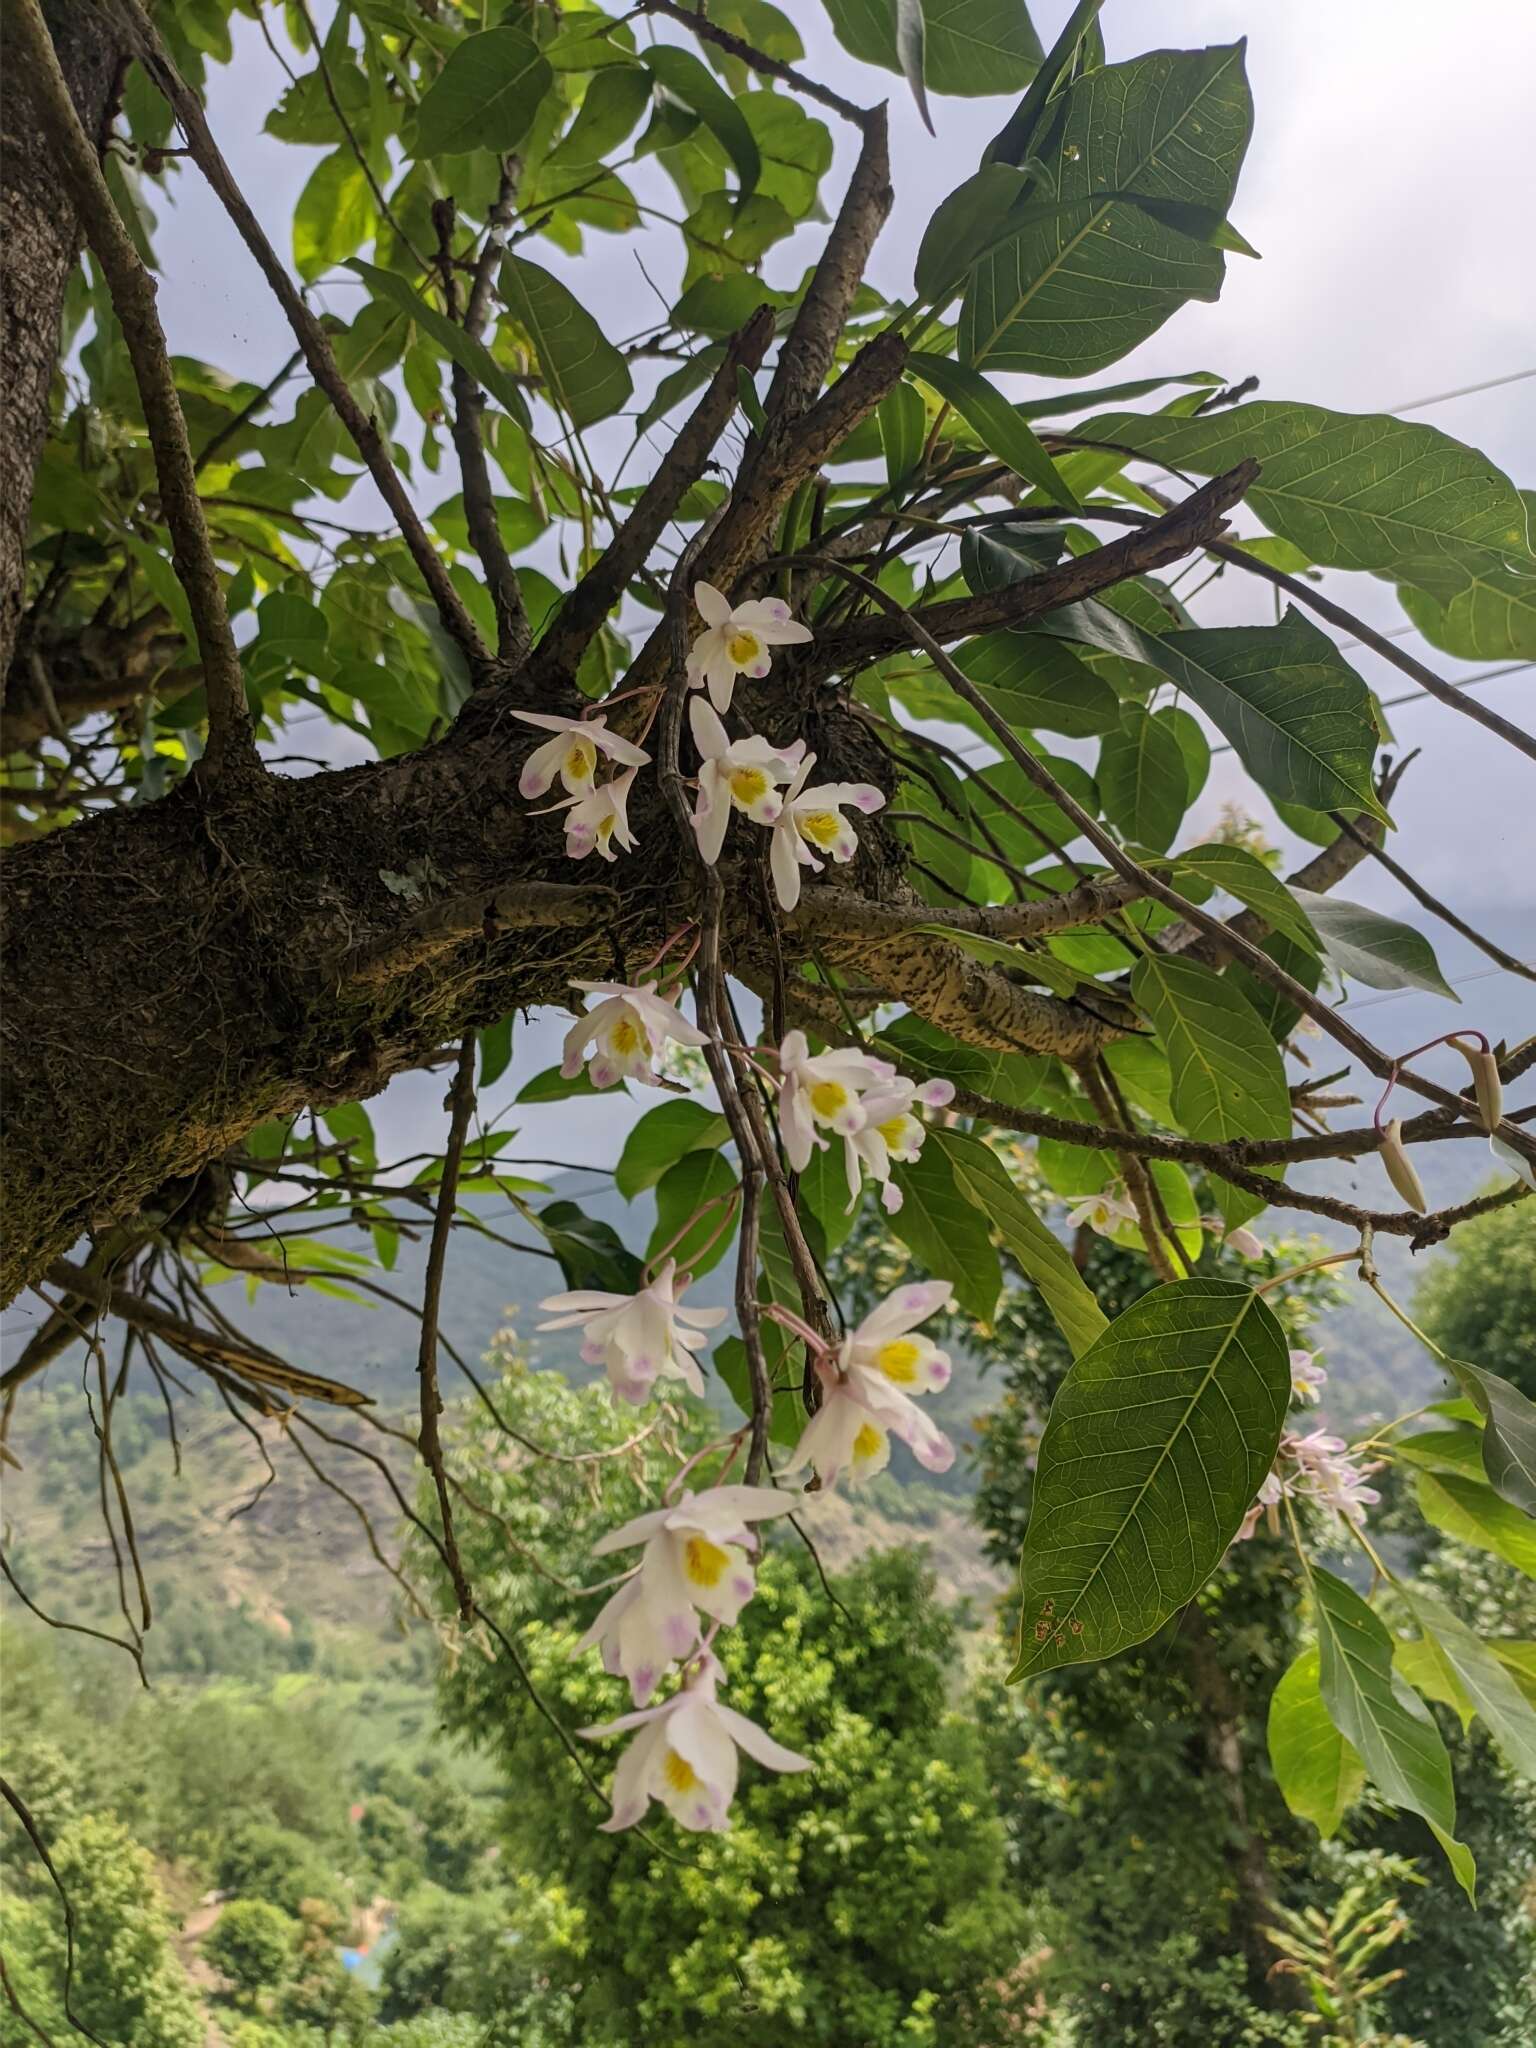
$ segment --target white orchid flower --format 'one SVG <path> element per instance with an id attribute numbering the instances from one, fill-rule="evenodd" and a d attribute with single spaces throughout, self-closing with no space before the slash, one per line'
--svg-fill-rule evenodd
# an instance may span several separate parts
<path id="1" fill-rule="evenodd" d="M 1328 1379 L 1327 1369 L 1315 1362 L 1315 1353 L 1293 1348 L 1289 1352 L 1292 1395 L 1307 1404 L 1318 1404 L 1322 1398 L 1322 1390 Z"/>
<path id="2" fill-rule="evenodd" d="M 526 798 L 542 797 L 557 778 L 571 796 L 582 797 L 592 791 L 599 756 L 633 767 L 648 765 L 652 756 L 631 741 L 607 730 L 605 715 L 599 712 L 584 720 L 515 709 L 514 718 L 552 732 L 557 736 L 534 749 L 525 763 L 519 781 L 519 793 Z"/>
<path id="3" fill-rule="evenodd" d="M 796 1172 L 804 1172 L 815 1148 L 825 1149 L 827 1142 L 818 1132 L 827 1128 L 846 1138 L 864 1127 L 866 1120 L 862 1097 L 866 1091 L 886 1088 L 896 1077 L 891 1064 L 853 1048 L 836 1049 L 812 1056 L 805 1033 L 796 1029 L 785 1034 L 778 1052 L 780 1071 L 779 1112 L 781 1134 L 789 1163 Z"/>
<path id="4" fill-rule="evenodd" d="M 1138 1225 L 1139 1221 L 1134 1205 L 1126 1198 L 1100 1193 L 1079 1203 L 1069 1211 L 1065 1220 L 1069 1228 L 1076 1229 L 1086 1225 L 1098 1234 L 1110 1236 L 1124 1224 Z"/>
<path id="5" fill-rule="evenodd" d="M 1202 1228 L 1220 1237 L 1223 1244 L 1244 1259 L 1255 1260 L 1264 1256 L 1265 1247 L 1256 1234 L 1245 1226 L 1238 1226 L 1228 1229 L 1223 1218 L 1218 1215 L 1202 1215 L 1199 1220 Z"/>
<path id="6" fill-rule="evenodd" d="M 563 809 L 568 813 L 565 826 L 566 856 L 581 860 L 595 849 L 605 860 L 612 861 L 618 856 L 615 849 L 632 850 L 637 843 L 629 829 L 626 806 L 637 770 L 631 766 L 622 774 L 580 796 L 568 797 L 535 816 Z"/>
<path id="7" fill-rule="evenodd" d="M 1500 1164 L 1532 1188 L 1536 1190 L 1536 1164 L 1519 1152 L 1505 1140 L 1496 1135 L 1490 1138 L 1490 1150 Z"/>
<path id="8" fill-rule="evenodd" d="M 613 1779 L 611 1817 L 601 1825 L 608 1833 L 624 1830 L 642 1820 L 653 1798 L 660 1800 L 680 1826 L 692 1832 L 726 1830 L 738 1776 L 740 1750 L 773 1771 L 788 1773 L 811 1769 L 811 1760 L 785 1748 L 741 1714 L 717 1701 L 717 1690 L 723 1674 L 719 1663 L 706 1651 L 689 1670 L 682 1690 L 659 1706 L 639 1709 L 602 1725 L 580 1730 L 590 1741 L 633 1730 L 641 1730 L 620 1759 Z"/>
<path id="9" fill-rule="evenodd" d="M 579 1074 L 590 1044 L 594 1049 L 588 1070 L 593 1085 L 602 1090 L 625 1078 L 655 1084 L 661 1080 L 655 1064 L 668 1040 L 699 1048 L 708 1042 L 706 1034 L 686 1019 L 675 1005 L 657 995 L 655 981 L 636 986 L 611 982 L 573 981 L 571 987 L 602 999 L 579 1018 L 565 1036 L 560 1072 L 568 1080 Z"/>
<path id="10" fill-rule="evenodd" d="M 881 1187 L 883 1207 L 890 1214 L 898 1213 L 904 1196 L 889 1176 L 892 1163 L 913 1163 L 919 1156 L 927 1134 L 926 1126 L 911 1112 L 916 1104 L 939 1109 L 953 1100 L 955 1088 L 950 1081 L 935 1078 L 920 1085 L 899 1077 L 861 1098 L 865 1121 L 860 1129 L 844 1136 L 846 1170 L 852 1207 L 860 1192 L 859 1166 L 864 1166 Z"/>
<path id="11" fill-rule="evenodd" d="M 796 1495 L 761 1487 L 728 1484 L 697 1495 L 686 1492 L 675 1505 L 643 1514 L 603 1537 L 592 1549 L 596 1557 L 644 1543 L 644 1555 L 638 1572 L 609 1599 L 576 1647 L 577 1652 L 601 1643 L 604 1668 L 629 1680 L 636 1706 L 645 1706 L 666 1666 L 691 1652 L 699 1640 L 699 1611 L 725 1626 L 733 1624 L 756 1588 L 749 1552 L 757 1546 L 750 1524 L 792 1512 Z"/>
<path id="12" fill-rule="evenodd" d="M 807 788 L 805 784 L 816 757 L 807 754 L 786 793 L 774 824 L 770 853 L 770 866 L 780 907 L 787 912 L 795 910 L 800 897 L 803 865 L 821 873 L 825 865 L 813 848 L 842 865 L 852 860 L 858 849 L 858 835 L 843 814 L 842 805 L 852 805 L 868 815 L 885 805 L 885 795 L 873 785 L 861 783 L 826 783 Z"/>
<path id="13" fill-rule="evenodd" d="M 823 1389 L 822 1405 L 806 1426 L 783 1471 L 787 1474 L 811 1464 L 827 1488 L 847 1469 L 855 1485 L 883 1470 L 889 1460 L 891 1435 L 905 1442 L 925 1469 L 941 1473 L 953 1465 L 954 1444 L 919 1410 L 913 1397 L 944 1387 L 951 1376 L 951 1360 L 932 1341 L 915 1333 L 917 1324 L 950 1303 L 953 1291 L 946 1280 L 899 1287 L 844 1339 L 835 1356 L 817 1362 Z"/>
<path id="14" fill-rule="evenodd" d="M 1276 1508 L 1286 1498 L 1306 1500 L 1331 1511 L 1357 1528 L 1364 1524 L 1366 1506 L 1379 1503 L 1381 1494 L 1365 1482 L 1383 1461 L 1361 1465 L 1343 1439 L 1318 1429 L 1304 1436 L 1288 1431 L 1282 1435 L 1275 1461 L 1234 1540 L 1247 1540 L 1253 1534 L 1262 1510 Z"/>
<path id="15" fill-rule="evenodd" d="M 749 600 L 733 607 L 725 594 L 702 580 L 694 585 L 694 602 L 706 627 L 695 639 L 687 660 L 687 683 L 690 688 L 706 687 L 716 711 L 723 714 L 729 709 L 737 675 L 743 673 L 758 679 L 770 672 L 772 646 L 808 642 L 813 636 L 808 628 L 793 621 L 788 605 L 778 599 Z"/>
<path id="16" fill-rule="evenodd" d="M 615 1398 L 636 1406 L 643 1404 L 658 1377 L 681 1379 L 699 1398 L 704 1394 L 703 1378 L 692 1354 L 707 1345 L 706 1333 L 725 1319 L 726 1309 L 682 1308 L 675 1285 L 675 1260 L 667 1259 L 651 1284 L 628 1296 L 595 1290 L 577 1290 L 545 1297 L 538 1306 L 555 1314 L 537 1327 L 542 1331 L 580 1327 L 583 1333 L 581 1356 L 586 1363 L 603 1365 Z"/>
<path id="17" fill-rule="evenodd" d="M 701 759 L 698 802 L 692 821 L 702 858 L 712 865 L 718 860 L 733 807 L 761 825 L 772 825 L 781 813 L 779 786 L 793 779 L 804 745 L 800 740 L 781 750 L 759 735 L 732 742 L 715 711 L 700 697 L 690 704 L 690 724 Z"/>

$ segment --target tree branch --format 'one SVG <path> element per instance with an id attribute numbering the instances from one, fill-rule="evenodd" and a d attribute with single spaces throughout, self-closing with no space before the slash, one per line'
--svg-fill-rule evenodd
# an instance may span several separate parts
<path id="1" fill-rule="evenodd" d="M 285 311 L 314 381 L 330 401 L 389 508 L 447 632 L 462 651 L 472 675 L 481 675 L 491 658 L 403 486 L 373 419 L 362 412 L 340 372 L 326 335 L 291 279 L 232 175 L 214 139 L 199 98 L 185 83 L 139 0 L 118 0 L 131 26 L 145 70 L 169 104 L 186 139 L 188 151 L 227 212 Z M 35 0 L 18 0 L 18 4 L 35 5 Z"/>
<path id="2" fill-rule="evenodd" d="M 759 75 L 775 78 L 862 129 L 871 120 L 871 111 L 860 107 L 784 61 L 768 55 L 739 36 L 711 22 L 701 8 L 688 8 L 675 4 L 675 0 L 638 0 L 637 12 L 662 15 L 689 29 L 694 35 L 733 56 Z"/>
<path id="3" fill-rule="evenodd" d="M 883 903 L 828 884 L 806 890 L 791 920 L 815 934 L 873 939 L 903 939 L 941 925 L 947 932 L 970 933 L 1005 941 L 1044 937 L 1100 921 L 1143 896 L 1140 886 L 1119 877 L 1093 878 L 1068 891 L 1024 903 L 951 910 Z"/>
<path id="4" fill-rule="evenodd" d="M 192 453 L 169 352 L 156 308 L 156 287 L 121 219 L 93 147 L 76 111 L 37 0 L 8 0 L 7 22 L 26 64 L 29 89 L 57 147 L 59 168 L 71 192 L 89 243 L 102 267 L 132 364 L 154 457 L 162 512 L 171 536 L 174 569 L 187 598 L 202 664 L 208 716 L 207 747 L 197 772 L 211 780 L 233 761 L 253 770 L 259 763 L 246 700 L 244 676 L 229 620 L 221 574 L 214 556 L 197 489 Z"/>
<path id="5" fill-rule="evenodd" d="M 443 1407 L 437 1376 L 438 1323 L 446 1255 L 456 1203 L 459 1175 L 466 1133 L 475 1102 L 474 1075 L 478 1041 L 473 1033 L 465 1033 L 449 1097 L 450 1127 L 445 1149 L 424 1285 L 418 1365 L 420 1388 L 419 1448 L 434 1482 L 442 1525 L 442 1553 L 452 1581 L 461 1619 L 467 1627 L 473 1619 L 474 1601 L 455 1540 L 451 1500 L 444 1465 L 439 1423 Z"/>
<path id="6" fill-rule="evenodd" d="M 1536 968 L 1508 953 L 1433 895 L 1375 841 L 1367 838 L 1356 825 L 1337 813 L 1331 813 L 1334 823 L 1339 827 L 1341 837 L 1354 843 L 1362 857 L 1369 855 L 1379 862 L 1424 908 L 1466 938 L 1505 970 L 1536 982 Z"/>

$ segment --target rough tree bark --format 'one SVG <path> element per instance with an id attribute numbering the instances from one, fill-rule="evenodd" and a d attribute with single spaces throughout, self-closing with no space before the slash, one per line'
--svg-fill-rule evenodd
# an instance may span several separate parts
<path id="1" fill-rule="evenodd" d="M 60 325 L 65 288 L 79 252 L 80 234 L 76 213 L 42 140 L 21 68 L 9 65 L 0 100 L 0 218 L 4 224 L 0 274 L 0 525 L 0 691 L 3 695 L 25 603 L 27 531 L 35 472 L 47 429 L 49 389 L 58 364 Z M 87 134 L 103 144 L 125 55 L 97 12 L 77 0 L 45 0 L 44 10 L 69 88 Z"/>

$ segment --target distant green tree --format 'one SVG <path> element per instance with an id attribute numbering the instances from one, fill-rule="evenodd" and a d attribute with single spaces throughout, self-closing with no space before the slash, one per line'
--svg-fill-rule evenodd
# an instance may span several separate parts
<path id="1" fill-rule="evenodd" d="M 214 1869 L 219 1888 L 240 1898 L 269 1902 L 287 1915 L 297 1917 L 305 1900 L 324 1900 L 339 1908 L 343 1890 L 336 1872 L 312 1842 L 293 1830 L 258 1821 L 245 1821 L 224 1841 Z"/>
<path id="2" fill-rule="evenodd" d="M 225 1904 L 216 1923 L 201 1945 L 204 1959 L 230 1981 L 238 2002 L 254 2006 L 263 1993 L 278 1991 L 292 1975 L 300 1932 L 293 1918 L 265 1900 L 241 1898 Z"/>
<path id="3" fill-rule="evenodd" d="M 1474 1219 L 1455 1239 L 1450 1255 L 1430 1264 L 1415 1298 L 1416 1320 L 1448 1354 L 1484 1366 L 1514 1383 L 1529 1396 L 1536 1397 L 1536 1230 L 1528 1206 L 1519 1204 Z"/>
<path id="4" fill-rule="evenodd" d="M 75 1918 L 75 1967 L 70 2005 L 80 2021 L 116 2048 L 202 2048 L 205 2029 L 192 1992 L 170 1946 L 171 1924 L 146 1851 L 136 1846 L 125 1829 L 111 1818 L 87 1815 L 66 1824 L 51 1843 L 51 1854 Z M 59 2038 L 75 2038 L 64 2005 L 66 1938 L 63 1914 L 43 1872 L 35 1867 L 30 1879 L 0 1897 L 0 1940 L 18 1996 L 34 2021 Z M 0 2048 L 30 2048 L 37 2038 L 7 2007 L 0 2019 Z"/>
<path id="5" fill-rule="evenodd" d="M 438 2008 L 455 2013 L 472 2013 L 489 2020 L 528 1989 L 528 1964 L 515 1956 L 511 1901 L 499 1885 L 465 1896 L 428 1881 L 417 1885 L 399 1904 L 393 1938 L 381 1964 L 381 2017 L 386 2021 L 402 2019 Z"/>
<path id="6" fill-rule="evenodd" d="M 687 1840 L 655 1813 L 655 1840 L 596 1833 L 602 1810 L 505 1657 L 460 1657 L 441 1680 L 446 1721 L 502 1761 L 509 1863 L 528 1878 L 516 1899 L 527 1970 L 570 2003 L 569 2039 L 593 2048 L 730 2038 L 735 2048 L 777 2048 L 790 2037 L 810 2048 L 918 2048 L 986 2041 L 998 1983 L 1020 1958 L 1021 1918 L 1005 1879 L 1003 1834 L 992 1809 L 977 1732 L 947 1701 L 957 1635 L 919 1555 L 874 1555 L 833 1582 L 834 1605 L 805 1551 L 776 1544 L 761 1566 L 758 1594 L 720 1645 L 733 1704 L 815 1761 L 810 1773 L 776 1778 L 746 1765 L 729 1834 Z M 652 1446 L 591 1466 L 507 1460 L 469 1416 L 457 1452 L 501 1524 L 474 1517 L 461 1530 L 472 1578 L 496 1592 L 540 1693 L 567 1728 L 607 1718 L 628 1708 L 628 1694 L 570 1648 L 592 1607 L 509 1560 L 506 1534 L 535 1543 L 550 1572 L 580 1582 L 596 1535 L 655 1499 Z M 600 1390 L 573 1392 L 552 1372 L 531 1376 L 511 1365 L 496 1394 L 513 1427 L 553 1450 L 616 1444 L 633 1431 Z M 590 1752 L 595 1774 L 605 1780 L 619 1749 Z"/>

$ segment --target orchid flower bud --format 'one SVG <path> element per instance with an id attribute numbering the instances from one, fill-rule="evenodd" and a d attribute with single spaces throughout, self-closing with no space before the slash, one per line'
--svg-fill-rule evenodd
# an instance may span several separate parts
<path id="1" fill-rule="evenodd" d="M 1422 1214 L 1427 1212 L 1429 1206 L 1420 1179 L 1409 1158 L 1401 1136 L 1401 1120 L 1395 1117 L 1386 1125 L 1380 1152 L 1382 1163 L 1393 1186 L 1410 1209 Z"/>
<path id="2" fill-rule="evenodd" d="M 1482 1126 L 1491 1135 L 1497 1130 L 1503 1111 L 1502 1087 L 1497 1060 L 1486 1042 L 1466 1042 L 1459 1036 L 1452 1036 L 1449 1041 L 1465 1058 L 1471 1068 Z"/>

